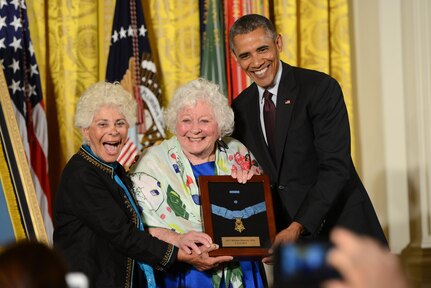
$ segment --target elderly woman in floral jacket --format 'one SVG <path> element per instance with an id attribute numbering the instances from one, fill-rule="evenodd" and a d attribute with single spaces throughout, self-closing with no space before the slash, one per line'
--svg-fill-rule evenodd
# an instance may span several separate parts
<path id="1" fill-rule="evenodd" d="M 234 116 L 226 97 L 221 94 L 217 85 L 203 79 L 196 79 L 179 88 L 175 93 L 165 113 L 166 126 L 176 135 L 156 146 L 146 149 L 140 159 L 131 169 L 131 178 L 134 183 L 134 190 L 137 200 L 143 211 L 143 220 L 149 228 L 151 234 L 188 252 L 204 239 L 212 240 L 203 232 L 199 197 L 198 176 L 203 175 L 231 175 L 243 184 L 253 176 L 261 173 L 260 168 L 252 155 L 245 146 L 235 139 L 226 136 L 233 131 Z M 189 265 L 176 265 L 167 273 L 155 273 L 159 287 L 263 287 L 264 283 L 261 262 L 241 261 L 219 266 L 207 271 L 199 271 Z"/>

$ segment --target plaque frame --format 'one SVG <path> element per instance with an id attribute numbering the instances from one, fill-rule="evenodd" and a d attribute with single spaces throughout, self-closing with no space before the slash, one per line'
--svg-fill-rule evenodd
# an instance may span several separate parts
<path id="1" fill-rule="evenodd" d="M 230 176 L 199 176 L 200 196 L 204 231 L 219 245 L 219 249 L 210 252 L 210 256 L 220 256 L 225 255 L 232 256 L 236 259 L 259 259 L 269 256 L 269 250 L 275 238 L 276 233 L 274 212 L 269 179 L 268 175 L 265 174 L 261 175 L 255 175 L 244 184 L 240 183 L 235 179 Z M 244 200 L 244 202 L 256 200 L 259 201 L 263 200 L 266 208 L 264 212 L 259 213 L 259 217 L 260 223 L 266 225 L 267 229 L 260 229 L 257 235 L 248 235 L 246 232 L 243 237 L 242 232 L 237 232 L 242 236 L 225 236 L 217 230 L 224 229 L 219 227 L 226 225 L 216 222 L 218 216 L 212 212 L 211 205 L 214 204 L 214 193 L 231 193 L 238 190 L 230 190 L 232 189 L 239 189 L 246 192 L 241 195 L 237 194 L 235 199 Z M 233 239 L 233 243 L 243 241 L 237 239 L 245 239 L 245 245 L 224 245 L 225 241 L 219 239 Z M 252 245 L 246 243 L 255 243 L 254 240 L 246 240 L 249 239 L 255 239 L 258 237 L 258 245 Z M 243 231 L 246 231 L 248 226 L 250 227 L 250 222 Z M 231 219 L 233 225 L 235 225 L 235 220 Z M 244 197 L 249 195 L 253 197 Z"/>

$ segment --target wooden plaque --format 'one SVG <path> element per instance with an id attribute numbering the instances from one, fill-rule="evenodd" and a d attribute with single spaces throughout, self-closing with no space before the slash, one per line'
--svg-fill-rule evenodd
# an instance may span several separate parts
<path id="1" fill-rule="evenodd" d="M 276 234 L 275 223 L 269 180 L 268 175 L 255 175 L 247 183 L 243 184 L 239 183 L 230 176 L 200 176 L 199 181 L 201 197 L 201 203 L 205 234 L 206 233 L 211 236 L 214 242 L 218 244 L 220 249 L 210 252 L 211 256 L 229 255 L 235 258 L 248 259 L 258 259 L 266 257 Z"/>

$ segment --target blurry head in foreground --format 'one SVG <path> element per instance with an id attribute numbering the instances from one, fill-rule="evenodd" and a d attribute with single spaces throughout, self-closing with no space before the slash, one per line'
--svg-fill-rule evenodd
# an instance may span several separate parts
<path id="1" fill-rule="evenodd" d="M 67 288 L 66 280 L 67 266 L 59 254 L 55 251 L 44 244 L 38 242 L 22 241 L 23 242 L 14 243 L 4 249 L 0 254 L 0 287 L 5 288 Z"/>

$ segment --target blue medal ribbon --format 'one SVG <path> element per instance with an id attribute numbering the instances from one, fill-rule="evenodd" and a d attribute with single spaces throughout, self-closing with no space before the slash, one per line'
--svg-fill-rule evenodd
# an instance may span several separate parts
<path id="1" fill-rule="evenodd" d="M 252 216 L 260 213 L 266 211 L 266 206 L 264 201 L 259 203 L 241 210 L 230 210 L 226 208 L 218 206 L 214 204 L 211 204 L 211 209 L 213 214 L 220 216 L 227 219 L 246 219 Z"/>

